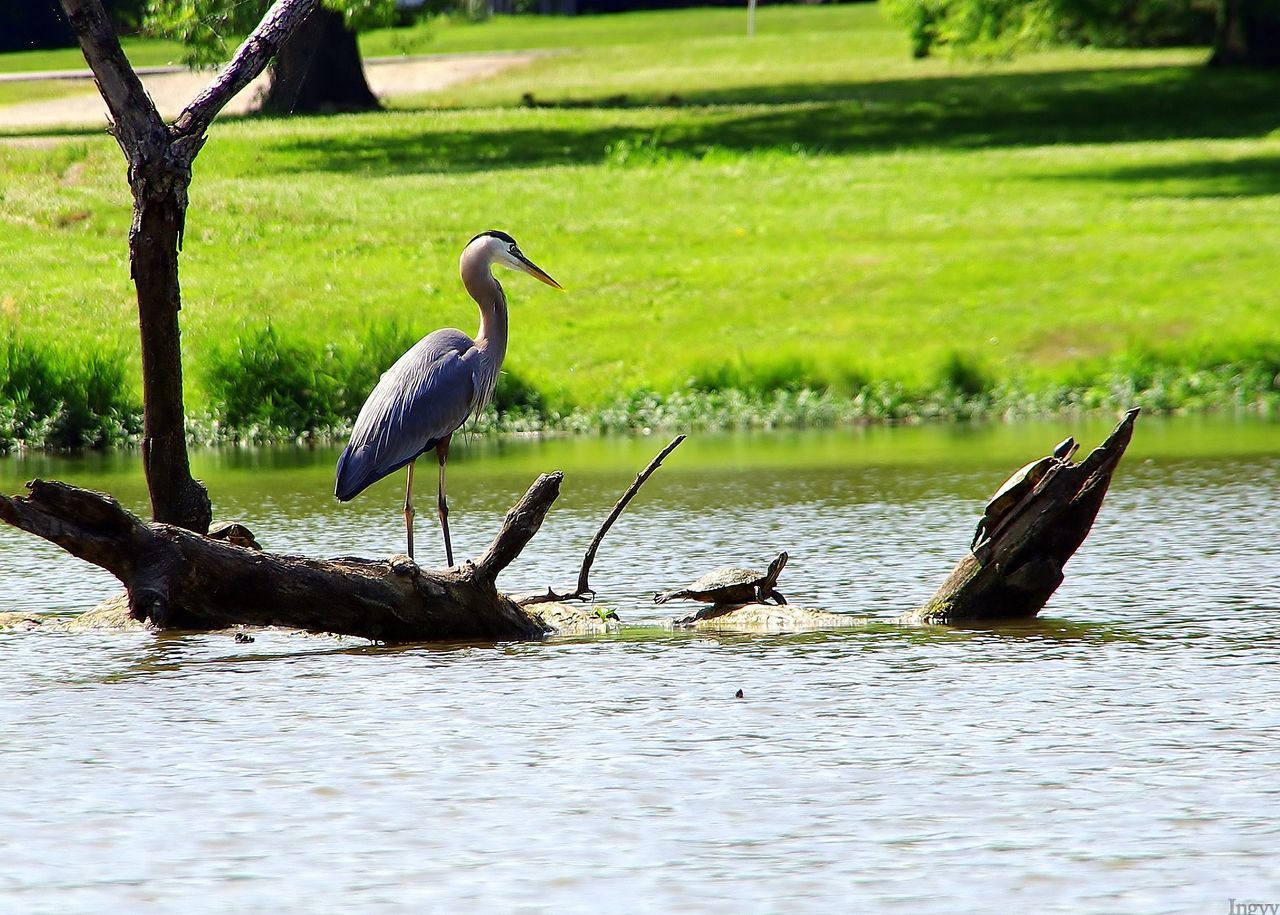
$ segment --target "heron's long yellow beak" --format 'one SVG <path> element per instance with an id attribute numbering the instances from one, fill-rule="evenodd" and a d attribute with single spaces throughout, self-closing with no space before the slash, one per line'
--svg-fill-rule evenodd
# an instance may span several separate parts
<path id="1" fill-rule="evenodd" d="M 563 290 L 562 286 L 544 271 L 521 254 L 516 254 L 522 264 L 526 272 L 533 276 L 542 282 L 557 289 Z"/>

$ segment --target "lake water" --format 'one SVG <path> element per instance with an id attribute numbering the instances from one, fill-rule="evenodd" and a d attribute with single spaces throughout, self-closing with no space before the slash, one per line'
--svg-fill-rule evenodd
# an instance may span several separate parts
<path id="1" fill-rule="evenodd" d="M 683 912 L 1227 911 L 1230 902 L 1280 902 L 1280 675 L 1280 423 L 1143 418 L 1095 528 L 1039 622 L 991 630 L 916 629 L 890 625 L 796 636 L 705 636 L 655 626 L 682 608 L 653 606 L 650 595 L 727 562 L 761 564 L 782 548 L 792 555 L 779 587 L 793 602 L 890 618 L 925 601 L 964 551 L 986 495 L 1013 469 L 1071 433 L 1091 448 L 1112 426 L 1096 421 L 692 437 L 666 461 L 603 543 L 591 583 L 629 624 L 617 635 L 522 644 L 381 648 L 362 641 L 264 631 L 243 645 L 222 634 L 0 632 L 0 840 L 0 912 L 208 911 Z M 586 543 L 616 497 L 666 440 L 652 438 L 474 441 L 454 447 L 449 473 L 455 552 L 475 556 L 492 535 L 506 509 L 540 470 L 564 469 L 563 495 L 529 550 L 498 582 L 510 591 L 572 585 Z M 245 520 L 269 550 L 379 556 L 403 550 L 399 478 L 339 507 L 330 496 L 335 449 L 277 448 L 197 453 L 195 471 L 210 483 L 218 518 Z M 0 610 L 81 610 L 116 591 L 113 579 L 24 534 L 0 528 Z M 11 492 L 36 475 L 108 490 L 139 510 L 145 495 L 135 455 L 0 460 L 0 485 Z M 431 517 L 433 473 L 420 473 L 419 559 L 443 552 Z"/>

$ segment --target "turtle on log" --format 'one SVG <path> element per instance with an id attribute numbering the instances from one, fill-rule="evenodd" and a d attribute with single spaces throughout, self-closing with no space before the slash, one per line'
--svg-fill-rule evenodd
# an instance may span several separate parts
<path id="1" fill-rule="evenodd" d="M 757 570 L 732 567 L 724 567 L 711 571 L 684 588 L 655 593 L 654 598 L 655 603 L 663 603 L 676 599 L 685 599 L 705 602 L 717 605 L 742 604 L 772 600 L 781 606 L 786 604 L 785 598 L 774 587 L 789 558 L 785 551 L 780 553 L 763 573 Z"/>
<path id="2" fill-rule="evenodd" d="M 980 542 L 991 537 L 995 530 L 1014 508 L 1024 500 L 1055 466 L 1069 466 L 1071 457 L 1079 447 L 1072 436 L 1057 444 L 1051 454 L 1028 463 L 1016 471 L 992 494 L 985 508 L 983 517 L 978 523 L 971 546 L 971 550 L 977 547 Z"/>
<path id="3" fill-rule="evenodd" d="M 206 536 L 212 539 L 224 541 L 237 546 L 258 550 L 262 549 L 251 530 L 243 524 L 238 522 L 224 522 L 212 524 Z"/>

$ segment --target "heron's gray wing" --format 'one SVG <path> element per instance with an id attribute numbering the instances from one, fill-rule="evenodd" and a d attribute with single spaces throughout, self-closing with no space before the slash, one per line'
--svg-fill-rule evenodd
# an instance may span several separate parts
<path id="1" fill-rule="evenodd" d="M 335 493 L 340 501 L 347 501 L 373 483 L 404 466 L 460 427 L 466 421 L 475 397 L 474 365 L 477 351 L 473 340 L 461 331 L 448 329 L 434 332 L 418 342 L 384 373 L 358 415 L 351 439 L 338 463 Z"/>

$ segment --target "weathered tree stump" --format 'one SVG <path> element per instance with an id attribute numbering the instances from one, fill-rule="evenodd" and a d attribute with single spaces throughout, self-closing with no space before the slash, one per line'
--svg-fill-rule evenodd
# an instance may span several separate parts
<path id="1" fill-rule="evenodd" d="M 1059 461 L 985 540 L 964 556 L 929 602 L 906 617 L 913 622 L 957 625 L 1030 618 L 1038 614 L 1063 580 L 1063 568 L 1087 537 L 1110 485 L 1112 476 L 1130 441 L 1139 411 L 1135 408 L 1127 413 L 1108 438 L 1081 462 Z"/>

